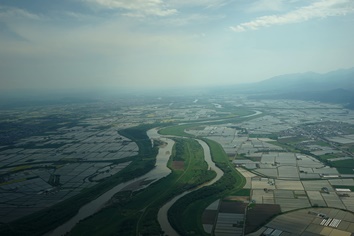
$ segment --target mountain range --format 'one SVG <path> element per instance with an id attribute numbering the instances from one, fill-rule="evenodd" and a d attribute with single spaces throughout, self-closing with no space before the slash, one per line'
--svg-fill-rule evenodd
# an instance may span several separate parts
<path id="1" fill-rule="evenodd" d="M 342 69 L 322 74 L 311 72 L 295 74 L 280 75 L 242 88 L 253 95 L 249 97 L 259 99 L 287 99 L 306 100 L 310 100 L 331 103 L 340 103 L 350 108 L 354 108 L 354 68 Z"/>

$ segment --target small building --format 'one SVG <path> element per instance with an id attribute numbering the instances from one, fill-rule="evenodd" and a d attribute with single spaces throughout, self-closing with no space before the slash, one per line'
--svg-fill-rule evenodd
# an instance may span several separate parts
<path id="1" fill-rule="evenodd" d="M 351 190 L 346 188 L 336 188 L 335 191 L 340 192 L 351 192 Z"/>

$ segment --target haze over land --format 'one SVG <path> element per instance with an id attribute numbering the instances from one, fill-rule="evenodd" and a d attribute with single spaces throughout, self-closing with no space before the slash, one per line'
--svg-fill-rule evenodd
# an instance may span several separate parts
<path id="1" fill-rule="evenodd" d="M 257 1 L 195 0 L 186 1 L 168 0 L 132 0 L 128 1 L 116 0 L 47 1 L 43 0 L 21 1 L 3 0 L 0 4 L 0 90 L 27 89 L 107 88 L 141 88 L 212 85 L 222 85 L 255 82 L 279 75 L 311 71 L 324 73 L 342 68 L 349 68 L 354 66 L 353 26 L 354 18 L 353 0 L 261 0 Z"/>

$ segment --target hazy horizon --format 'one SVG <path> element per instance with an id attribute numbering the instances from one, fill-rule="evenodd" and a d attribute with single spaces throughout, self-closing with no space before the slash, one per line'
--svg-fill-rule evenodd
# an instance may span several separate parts
<path id="1" fill-rule="evenodd" d="M 354 2 L 350 0 L 260 0 L 256 1 L 200 0 L 183 1 L 179 0 L 85 0 L 52 2 L 44 0 L 20 1 L 3 0 L 0 4 L 0 87 L 2 91 L 80 89 L 150 89 L 180 87 L 206 87 L 216 85 L 244 84 L 263 80 L 279 75 L 311 71 L 323 73 L 343 68 L 350 68 L 354 66 L 353 24 L 354 20 Z"/>

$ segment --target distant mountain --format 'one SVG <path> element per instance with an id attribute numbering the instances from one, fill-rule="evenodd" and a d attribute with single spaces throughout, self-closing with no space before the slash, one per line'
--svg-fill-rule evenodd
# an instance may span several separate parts
<path id="1" fill-rule="evenodd" d="M 314 91 L 304 91 L 276 93 L 265 93 L 251 96 L 252 98 L 263 99 L 289 99 L 313 101 L 318 101 L 332 103 L 338 103 L 347 104 L 354 100 L 354 92 L 352 91 L 347 90 L 343 89 L 332 89 L 334 90 Z"/>
<path id="2" fill-rule="evenodd" d="M 330 72 L 323 74 L 312 72 L 303 73 L 295 74 L 290 74 L 277 76 L 254 84 L 254 89 L 260 91 L 272 91 L 276 92 L 287 91 L 321 91 L 326 90 L 341 89 L 354 90 L 354 67 L 349 69 L 343 69 Z"/>
<path id="3" fill-rule="evenodd" d="M 318 101 L 330 103 L 340 103 L 352 109 L 354 108 L 354 68 L 342 69 L 323 74 L 311 72 L 298 74 L 280 75 L 254 84 L 248 91 L 252 91 L 255 95 L 251 96 L 252 98 L 267 99 L 285 99 L 308 100 Z"/>

